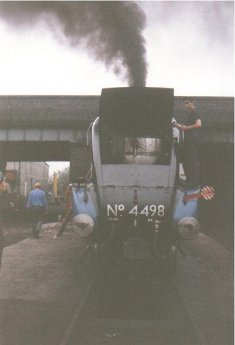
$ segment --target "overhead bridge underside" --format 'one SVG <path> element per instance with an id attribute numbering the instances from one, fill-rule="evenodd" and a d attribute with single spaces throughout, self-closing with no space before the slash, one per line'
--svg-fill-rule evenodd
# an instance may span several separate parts
<path id="1" fill-rule="evenodd" d="M 4 153 L 4 158 L 8 161 L 69 161 L 71 158 L 71 153 L 74 149 L 74 147 L 82 147 L 86 146 L 87 140 L 87 128 L 79 127 L 81 128 L 4 128 L 0 129 L 0 136 L 1 152 Z"/>
<path id="2" fill-rule="evenodd" d="M 4 128 L 0 129 L 0 155 L 2 160 L 8 161 L 70 161 L 70 176 L 71 182 L 76 182 L 80 176 L 86 176 L 91 166 L 91 147 L 87 145 L 89 124 L 85 127 L 75 128 Z"/>
<path id="3" fill-rule="evenodd" d="M 10 141 L 2 143 L 4 154 L 4 158 L 8 161 L 66 161 L 70 161 L 72 143 L 68 142 L 62 142 L 42 141 L 38 142 L 34 141 L 26 141 L 18 142 Z"/>

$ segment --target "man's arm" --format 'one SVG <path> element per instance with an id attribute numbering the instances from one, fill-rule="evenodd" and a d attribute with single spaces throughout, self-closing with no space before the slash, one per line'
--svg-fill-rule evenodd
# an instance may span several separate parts
<path id="1" fill-rule="evenodd" d="M 202 126 L 201 121 L 200 119 L 197 119 L 193 125 L 181 125 L 177 124 L 176 127 L 181 130 L 183 131 L 192 130 L 190 129 L 200 128 Z"/>

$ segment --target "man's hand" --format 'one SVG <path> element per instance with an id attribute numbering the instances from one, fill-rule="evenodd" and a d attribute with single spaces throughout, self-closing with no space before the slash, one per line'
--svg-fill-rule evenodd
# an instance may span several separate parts
<path id="1" fill-rule="evenodd" d="M 175 127 L 183 131 L 187 129 L 187 126 L 186 126 L 182 124 L 174 123 L 174 127 Z"/>
<path id="2" fill-rule="evenodd" d="M 179 125 L 179 129 L 183 131 L 187 130 L 189 128 L 185 125 Z"/>

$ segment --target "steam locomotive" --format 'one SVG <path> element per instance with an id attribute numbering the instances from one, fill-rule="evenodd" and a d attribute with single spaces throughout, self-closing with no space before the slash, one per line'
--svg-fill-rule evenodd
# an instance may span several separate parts
<path id="1" fill-rule="evenodd" d="M 198 188 L 192 189 L 184 189 L 179 180 L 179 163 L 176 153 L 180 138 L 178 130 L 172 126 L 174 93 L 173 89 L 163 88 L 127 87 L 125 88 L 117 88 L 103 89 L 101 95 L 99 116 L 92 125 L 92 141 L 93 167 L 95 174 L 94 187 L 89 190 L 86 186 L 74 192 L 74 199 L 77 206 L 77 215 L 74 219 L 74 225 L 82 236 L 90 235 L 95 223 L 95 233 L 111 249 L 110 254 L 128 260 L 153 260 L 157 262 L 164 261 L 169 269 L 174 268 L 176 263 L 176 254 L 182 239 L 192 238 L 199 232 L 199 224 L 197 220 L 198 202 L 197 198 L 185 198 L 199 192 Z M 84 206 L 84 197 L 85 193 L 87 197 L 85 210 L 79 212 L 79 207 Z M 89 216 L 91 220 L 89 227 L 84 226 Z"/>

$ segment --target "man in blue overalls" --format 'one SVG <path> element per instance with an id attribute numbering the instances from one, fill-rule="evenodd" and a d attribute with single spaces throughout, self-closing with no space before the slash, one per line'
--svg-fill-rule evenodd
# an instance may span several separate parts
<path id="1" fill-rule="evenodd" d="M 45 192 L 41 189 L 41 184 L 39 183 L 35 183 L 34 188 L 35 189 L 30 192 L 27 203 L 27 209 L 30 209 L 33 224 L 32 225 L 33 237 L 38 238 L 43 221 L 44 215 L 47 209 L 48 205 Z"/>

